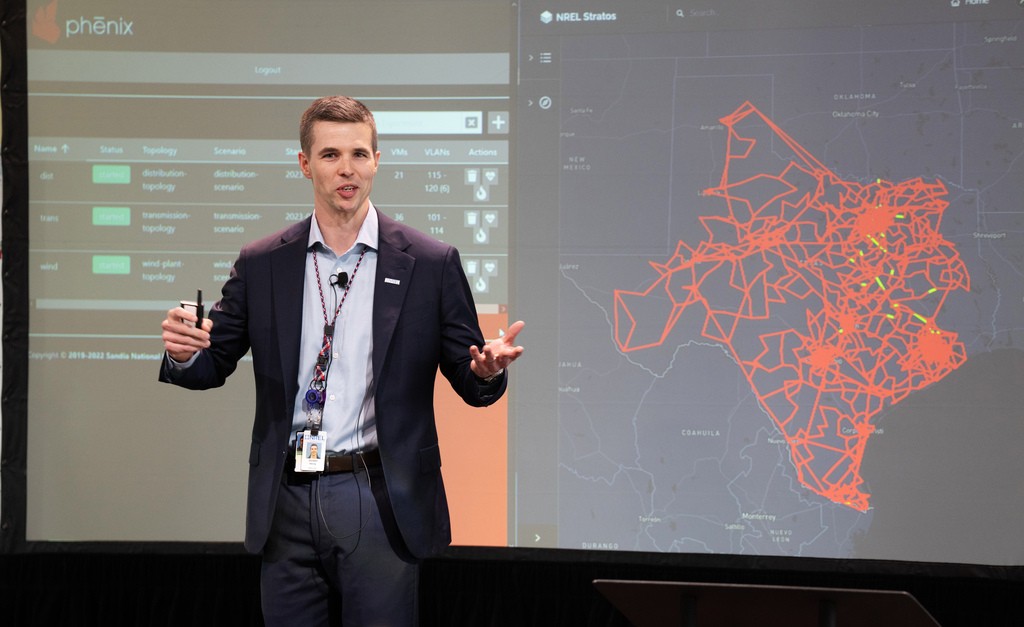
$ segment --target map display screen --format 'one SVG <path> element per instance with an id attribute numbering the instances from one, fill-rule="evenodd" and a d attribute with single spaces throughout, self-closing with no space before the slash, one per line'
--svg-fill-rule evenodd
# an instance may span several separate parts
<path id="1" fill-rule="evenodd" d="M 1024 56 L 1024 12 L 1014 3 L 765 3 L 624 3 L 589 12 L 528 2 L 521 18 L 520 179 L 518 210 L 521 289 L 544 290 L 555 328 L 536 380 L 558 381 L 548 397 L 558 420 L 541 411 L 521 439 L 520 456 L 544 446 L 557 460 L 557 490 L 527 481 L 520 498 L 519 542 L 588 549 L 1020 563 L 1024 556 L 1017 538 L 1024 496 L 1019 486 L 1024 331 Z M 530 227 L 553 214 L 558 215 L 555 234 Z M 525 443 L 540 430 L 548 444 Z"/>

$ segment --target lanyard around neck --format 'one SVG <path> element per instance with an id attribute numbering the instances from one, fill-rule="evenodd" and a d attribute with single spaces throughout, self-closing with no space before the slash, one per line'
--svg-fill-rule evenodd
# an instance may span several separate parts
<path id="1" fill-rule="evenodd" d="M 327 378 L 332 360 L 332 355 L 335 325 L 366 253 L 365 246 L 356 263 L 351 276 L 346 283 L 341 298 L 329 320 L 320 274 L 316 250 L 313 250 L 313 262 L 324 322 L 322 346 L 318 354 L 312 378 L 305 396 L 306 406 L 308 415 L 307 427 L 311 429 L 313 435 L 317 434 L 322 423 L 323 408 L 326 396 Z"/>

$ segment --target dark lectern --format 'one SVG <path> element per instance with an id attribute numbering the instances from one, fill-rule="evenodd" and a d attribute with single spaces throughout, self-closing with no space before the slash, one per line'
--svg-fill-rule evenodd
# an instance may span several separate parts
<path id="1" fill-rule="evenodd" d="M 867 626 L 940 627 L 934 619 L 908 592 L 895 591 L 700 583 L 612 580 L 595 580 L 593 585 L 636 627 L 860 627 Z"/>

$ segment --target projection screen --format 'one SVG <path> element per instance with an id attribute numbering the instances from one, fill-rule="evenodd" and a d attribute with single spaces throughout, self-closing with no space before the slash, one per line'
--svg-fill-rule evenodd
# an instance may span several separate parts
<path id="1" fill-rule="evenodd" d="M 30 358 L 27 539 L 31 541 L 238 542 L 241 538 L 252 397 L 251 372 L 242 367 L 224 389 L 196 394 L 156 383 L 160 320 L 168 308 L 199 290 L 212 303 L 241 245 L 309 214 L 310 189 L 296 168 L 298 115 L 318 95 L 341 92 L 362 99 L 377 113 L 383 156 L 373 200 L 382 211 L 460 247 L 486 335 L 523 318 L 526 355 L 514 367 L 507 401 L 483 413 L 464 408 L 438 385 L 443 467 L 452 502 L 456 543 L 597 550 L 883 559 L 1013 565 L 1024 563 L 1018 532 L 1024 521 L 1022 385 L 1024 373 L 1024 10 L 1016 1 L 512 2 L 58 2 L 28 2 L 30 142 Z"/>

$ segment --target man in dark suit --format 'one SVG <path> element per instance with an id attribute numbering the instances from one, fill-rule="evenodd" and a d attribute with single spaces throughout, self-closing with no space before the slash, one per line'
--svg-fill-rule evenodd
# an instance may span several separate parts
<path id="1" fill-rule="evenodd" d="M 450 543 L 450 526 L 433 410 L 433 387 L 438 369 L 467 404 L 483 407 L 499 399 L 507 387 L 506 367 L 523 352 L 514 342 L 524 323 L 513 323 L 504 337 L 485 343 L 457 250 L 380 214 L 368 199 L 380 159 L 373 115 L 358 101 L 340 96 L 319 99 L 302 115 L 299 166 L 314 188 L 314 210 L 310 218 L 244 247 L 209 318 L 196 327 L 196 315 L 179 307 L 170 310 L 162 324 L 166 354 L 159 379 L 195 390 L 220 386 L 251 348 L 256 386 L 256 410 L 251 445 L 245 547 L 262 555 L 261 589 L 264 615 L 267 625 L 348 625 L 415 625 L 418 562 Z M 319 462 L 301 458 L 302 443 L 327 452 Z"/>

